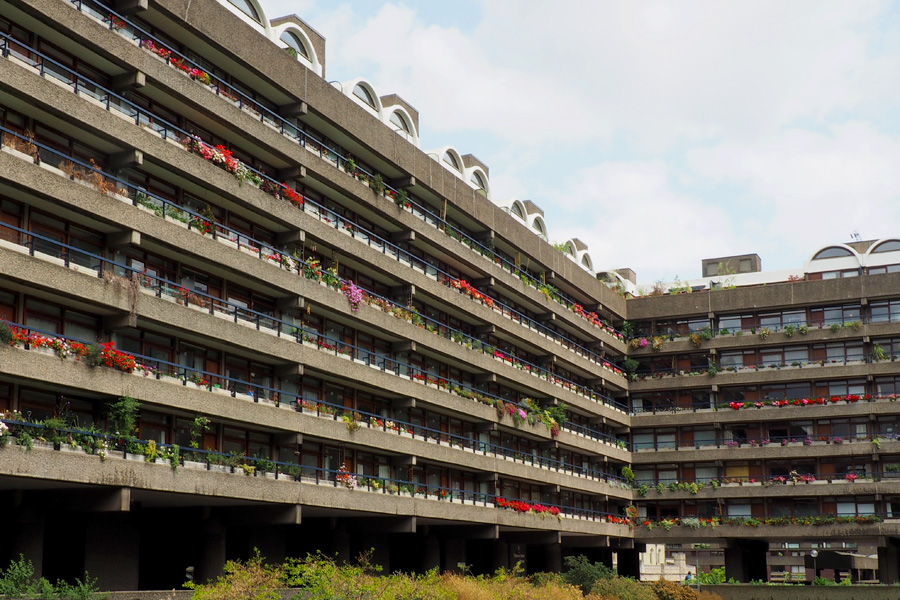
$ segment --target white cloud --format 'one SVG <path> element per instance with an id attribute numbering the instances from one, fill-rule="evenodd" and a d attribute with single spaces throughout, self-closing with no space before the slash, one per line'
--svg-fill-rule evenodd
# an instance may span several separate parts
<path id="1" fill-rule="evenodd" d="M 816 248 L 827 243 L 848 241 L 852 231 L 859 231 L 864 239 L 896 234 L 900 227 L 900 173 L 896 167 L 900 162 L 900 138 L 880 131 L 865 123 L 853 122 L 831 127 L 825 132 L 791 129 L 748 143 L 726 143 L 689 153 L 689 163 L 698 175 L 720 182 L 725 181 L 744 184 L 748 198 L 767 221 L 766 230 L 758 232 L 766 244 L 777 244 L 807 256 Z"/>
<path id="2" fill-rule="evenodd" d="M 563 185 L 547 219 L 552 240 L 560 240 L 577 237 L 587 242 L 595 265 L 600 269 L 630 267 L 638 273 L 639 283 L 646 284 L 658 280 L 671 280 L 677 275 L 684 280 L 699 275 L 701 259 L 739 252 L 740 239 L 734 237 L 729 216 L 725 210 L 705 204 L 697 198 L 673 191 L 671 169 L 661 161 L 647 162 L 612 162 L 581 170 Z M 553 226 L 564 221 L 570 226 Z"/>
<path id="3" fill-rule="evenodd" d="M 455 4 L 331 4 L 322 0 L 303 0 L 301 16 L 327 37 L 328 79 L 366 77 L 380 94 L 398 93 L 419 110 L 423 147 L 453 145 L 463 153 L 473 152 L 490 166 L 494 199 L 531 198 L 545 209 L 552 238 L 576 236 L 587 242 L 596 264 L 634 267 L 642 282 L 697 275 L 701 258 L 758 251 L 767 269 L 800 265 L 816 247 L 846 239 L 854 228 L 867 238 L 897 233 L 898 148 L 900 44 L 888 5 L 880 2 L 724 2 L 720 0 L 570 3 L 541 0 L 483 0 L 467 19 L 460 19 Z M 285 0 L 268 0 L 267 7 Z"/>

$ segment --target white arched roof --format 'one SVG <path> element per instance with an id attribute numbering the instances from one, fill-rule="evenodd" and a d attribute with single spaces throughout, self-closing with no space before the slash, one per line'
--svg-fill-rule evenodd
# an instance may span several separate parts
<path id="1" fill-rule="evenodd" d="M 887 265 L 900 264 L 900 238 L 885 238 L 878 240 L 871 245 L 863 256 L 863 265 L 867 267 L 871 267 Z"/>
<path id="2" fill-rule="evenodd" d="M 413 119 L 407 110 L 401 105 L 382 106 L 383 114 L 383 122 L 413 144 L 414 146 L 419 147 L 419 136 Z M 395 113 L 404 121 L 408 128 L 409 132 L 398 130 L 397 125 L 390 121 Z"/>
<path id="3" fill-rule="evenodd" d="M 316 52 L 307 34 L 301 28 L 294 24 L 290 23 L 285 23 L 272 29 L 272 40 L 281 47 L 288 47 L 286 43 L 280 39 L 285 32 L 293 34 L 303 46 L 307 52 L 309 58 L 298 56 L 298 61 L 305 65 L 315 72 L 317 75 L 322 76 L 322 66 L 318 59 Z"/>
<path id="4" fill-rule="evenodd" d="M 224 6 L 231 12 L 239 17 L 243 21 L 264 35 L 271 40 L 273 39 L 272 32 L 268 19 L 259 1 L 257 0 L 234 0 L 234 2 L 227 0 L 218 0 L 218 2 Z M 244 3 L 248 4 L 256 13 L 259 18 L 259 22 L 247 14 L 239 5 Z"/>
<path id="5" fill-rule="evenodd" d="M 427 152 L 431 157 L 449 171 L 453 173 L 463 180 L 465 168 L 460 153 L 454 148 L 448 145 Z M 447 158 L 449 155 L 456 162 L 458 169 L 455 168 L 448 163 Z"/>
<path id="6" fill-rule="evenodd" d="M 480 166 L 475 165 L 475 166 L 464 169 L 464 176 L 469 183 L 471 185 L 477 189 L 483 189 L 486 196 L 490 199 L 490 186 L 487 174 Z M 471 180 L 476 176 L 483 182 L 483 188 L 479 186 Z"/>
<path id="7" fill-rule="evenodd" d="M 383 108 L 379 97 L 372 85 L 362 78 L 357 78 L 341 83 L 340 88 L 345 95 L 362 107 L 370 113 L 383 120 Z M 368 92 L 369 96 L 372 101 L 371 105 L 364 100 L 358 97 L 355 92 L 357 86 Z"/>
<path id="8" fill-rule="evenodd" d="M 861 258 L 857 251 L 845 244 L 830 244 L 817 249 L 806 262 L 804 266 L 805 272 L 810 273 L 845 270 L 850 269 L 858 269 L 862 264 Z M 834 249 L 838 251 L 842 251 L 843 255 L 830 258 L 816 258 L 828 249 Z"/>

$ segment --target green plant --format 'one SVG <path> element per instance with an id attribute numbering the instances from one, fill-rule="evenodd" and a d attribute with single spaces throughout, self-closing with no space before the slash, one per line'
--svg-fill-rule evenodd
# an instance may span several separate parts
<path id="1" fill-rule="evenodd" d="M 645 497 L 647 494 L 649 490 L 649 486 L 647 484 L 643 483 L 638 486 L 637 490 L 636 490 L 639 497 Z"/>
<path id="2" fill-rule="evenodd" d="M 17 433 L 16 441 L 16 445 L 24 447 L 29 451 L 33 449 L 33 438 L 26 430 L 22 430 Z"/>
<path id="3" fill-rule="evenodd" d="M 370 181 L 370 187 L 376 195 L 382 195 L 385 188 L 382 175 L 377 173 Z"/>
<path id="4" fill-rule="evenodd" d="M 625 479 L 627 483 L 632 484 L 634 483 L 635 477 L 633 470 L 630 467 L 626 466 L 621 469 L 622 475 Z"/>
<path id="5" fill-rule="evenodd" d="M 771 330 L 767 327 L 763 327 L 759 329 L 758 334 L 760 338 L 760 339 L 765 340 L 768 338 L 771 333 Z"/>
<path id="6" fill-rule="evenodd" d="M 886 354 L 882 346 L 876 343 L 873 347 L 872 351 L 873 361 L 880 361 L 885 360 Z"/>
<path id="7" fill-rule="evenodd" d="M 203 434 L 210 429 L 211 425 L 209 418 L 198 416 L 194 418 L 190 431 L 190 448 L 199 449 Z"/>
<path id="8" fill-rule="evenodd" d="M 664 483 L 660 482 L 656 485 L 657 494 L 663 494 L 665 491 L 666 487 Z"/>
<path id="9" fill-rule="evenodd" d="M 841 323 L 832 323 L 830 327 L 832 333 L 837 333 L 843 328 L 843 324 Z"/>
<path id="10" fill-rule="evenodd" d="M 799 327 L 798 330 L 801 335 L 805 335 L 807 334 L 809 330 L 808 326 L 804 324 Z"/>
<path id="11" fill-rule="evenodd" d="M 796 331 L 796 327 L 793 325 L 786 325 L 784 329 L 784 331 L 785 335 L 789 338 L 793 337 Z"/>
<path id="12" fill-rule="evenodd" d="M 588 558 L 583 555 L 569 556 L 564 559 L 566 570 L 563 576 L 563 580 L 570 585 L 582 588 L 582 593 L 586 595 L 592 591 L 595 585 L 599 580 L 609 578 L 615 575 L 615 571 L 603 564 L 598 562 L 591 562 Z"/>
<path id="13" fill-rule="evenodd" d="M 95 343 L 89 346 L 87 352 L 81 360 L 90 367 L 98 367 L 103 365 L 102 347 L 99 344 Z"/>
<path id="14" fill-rule="evenodd" d="M 6 322 L 0 321 L 0 342 L 4 345 L 11 345 L 13 337 L 13 333 L 11 329 Z"/>

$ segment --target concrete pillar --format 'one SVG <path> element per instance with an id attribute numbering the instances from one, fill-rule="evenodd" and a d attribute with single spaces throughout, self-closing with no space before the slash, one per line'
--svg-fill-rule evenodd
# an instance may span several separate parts
<path id="1" fill-rule="evenodd" d="M 459 566 L 461 564 L 466 565 L 466 543 L 464 539 L 455 539 L 450 539 L 444 540 L 443 567 L 443 571 L 451 571 L 458 572 L 462 570 Z"/>
<path id="2" fill-rule="evenodd" d="M 889 539 L 886 545 L 878 547 L 877 551 L 879 575 L 878 574 L 879 581 L 883 584 L 891 585 L 900 582 L 900 547 L 895 540 Z"/>
<path id="3" fill-rule="evenodd" d="M 518 564 L 520 568 L 521 568 L 527 572 L 528 565 L 527 564 L 527 546 L 523 543 L 509 543 L 509 568 L 512 569 Z"/>
<path id="4" fill-rule="evenodd" d="M 617 565 L 617 573 L 622 576 L 640 579 L 640 554 L 638 550 L 632 549 L 616 549 Z"/>
<path id="5" fill-rule="evenodd" d="M 423 547 L 421 569 L 423 571 L 440 568 L 441 564 L 440 557 L 440 541 L 437 536 L 433 534 L 428 534 L 423 541 Z"/>
<path id="6" fill-rule="evenodd" d="M 283 562 L 286 558 L 287 536 L 287 526 L 260 526 L 250 530 L 248 534 L 248 549 L 251 556 L 255 547 L 268 564 L 275 564 Z"/>
<path id="7" fill-rule="evenodd" d="M 491 571 L 495 571 L 501 568 L 507 569 L 510 567 L 509 558 L 509 546 L 505 541 L 498 540 L 493 541 L 494 549 L 492 556 L 493 559 Z"/>
<path id="8" fill-rule="evenodd" d="M 371 546 L 373 553 L 372 560 L 373 564 L 381 566 L 383 575 L 391 573 L 390 552 L 390 546 L 388 536 L 387 534 L 375 537 Z"/>
<path id="9" fill-rule="evenodd" d="M 200 552 L 195 561 L 194 580 L 198 583 L 203 583 L 213 580 L 223 574 L 226 560 L 226 527 L 217 521 L 209 521 L 202 526 Z"/>
<path id="10" fill-rule="evenodd" d="M 350 535 L 344 526 L 334 529 L 332 536 L 334 547 L 334 551 L 338 564 L 349 563 L 356 558 L 351 556 L 350 544 L 351 540 Z"/>
<path id="11" fill-rule="evenodd" d="M 547 572 L 558 573 L 562 571 L 562 546 L 558 543 L 546 544 L 546 550 L 545 569 Z"/>
<path id="12" fill-rule="evenodd" d="M 15 524 L 15 533 L 12 545 L 11 557 L 17 561 L 20 554 L 33 564 L 35 578 L 40 578 L 43 572 L 44 524 L 44 519 L 31 509 L 20 509 L 14 513 L 11 523 Z"/>
<path id="13" fill-rule="evenodd" d="M 106 591 L 124 591 L 139 589 L 139 553 L 140 539 L 139 532 L 130 514 L 97 514 L 88 517 L 85 540 L 85 571 L 93 578 L 98 579 L 100 588 Z"/>
<path id="14" fill-rule="evenodd" d="M 732 578 L 742 583 L 747 583 L 752 580 L 767 580 L 767 543 L 755 540 L 730 540 L 724 554 L 725 560 L 726 578 Z"/>

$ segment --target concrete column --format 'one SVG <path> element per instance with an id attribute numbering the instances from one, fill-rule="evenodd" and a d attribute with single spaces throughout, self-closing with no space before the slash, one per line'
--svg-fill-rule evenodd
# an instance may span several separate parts
<path id="1" fill-rule="evenodd" d="M 491 571 L 496 571 L 497 569 L 510 567 L 509 558 L 509 544 L 501 540 L 493 541 L 494 549 L 492 556 L 493 559 Z"/>
<path id="2" fill-rule="evenodd" d="M 879 579 L 882 584 L 892 585 L 900 582 L 900 548 L 894 539 L 889 539 L 885 546 L 878 547 L 877 551 L 878 561 Z"/>
<path id="3" fill-rule="evenodd" d="M 390 554 L 390 546 L 388 536 L 389 535 L 385 534 L 374 538 L 373 542 L 370 547 L 373 548 L 372 562 L 382 567 L 382 573 L 387 574 L 391 573 Z"/>
<path id="4" fill-rule="evenodd" d="M 20 509 L 14 513 L 10 523 L 15 524 L 15 532 L 12 545 L 12 557 L 17 560 L 20 554 L 33 564 L 35 578 L 41 578 L 43 571 L 44 523 L 44 519 L 32 510 L 28 509 Z"/>
<path id="5" fill-rule="evenodd" d="M 106 591 L 124 591 L 139 589 L 139 553 L 140 539 L 139 532 L 130 514 L 99 514 L 89 516 L 85 535 L 85 571 L 93 578 L 98 579 L 100 588 Z"/>
<path id="6" fill-rule="evenodd" d="M 616 549 L 617 565 L 617 573 L 622 576 L 640 579 L 640 554 L 638 550 L 632 549 Z"/>
<path id="7" fill-rule="evenodd" d="M 200 553 L 195 560 L 194 580 L 198 583 L 203 583 L 213 580 L 223 574 L 226 560 L 226 527 L 217 521 L 209 521 L 203 526 L 201 536 Z"/>
<path id="8" fill-rule="evenodd" d="M 555 543 L 546 545 L 546 553 L 545 568 L 547 572 L 558 573 L 562 571 L 562 546 L 558 543 Z"/>
<path id="9" fill-rule="evenodd" d="M 346 563 L 350 563 L 352 559 L 357 558 L 351 556 L 350 541 L 350 535 L 344 526 L 340 526 L 334 530 L 332 535 L 334 547 L 334 551 L 338 564 Z"/>
<path id="10" fill-rule="evenodd" d="M 248 549 L 251 555 L 255 547 L 268 564 L 282 563 L 286 557 L 286 549 L 287 543 L 286 526 L 261 526 L 252 529 L 248 535 Z"/>
<path id="11" fill-rule="evenodd" d="M 464 539 L 455 539 L 450 539 L 444 540 L 444 551 L 443 556 L 444 558 L 443 571 L 452 571 L 457 572 L 461 571 L 458 564 L 466 564 L 466 543 Z"/>
<path id="12" fill-rule="evenodd" d="M 767 543 L 754 540 L 730 540 L 725 550 L 725 560 L 726 578 L 733 578 L 737 581 L 747 583 L 752 580 L 767 580 Z"/>
<path id="13" fill-rule="evenodd" d="M 421 568 L 424 571 L 441 567 L 440 559 L 440 541 L 435 534 L 430 534 L 423 539 L 422 565 Z"/>

